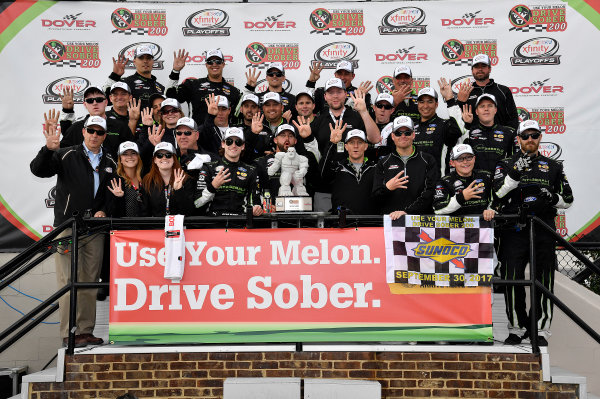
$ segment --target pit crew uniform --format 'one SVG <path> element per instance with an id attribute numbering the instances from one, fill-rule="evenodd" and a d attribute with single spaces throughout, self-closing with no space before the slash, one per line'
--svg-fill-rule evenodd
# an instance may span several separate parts
<path id="1" fill-rule="evenodd" d="M 490 208 L 493 190 L 491 173 L 487 171 L 474 169 L 471 176 L 463 177 L 454 171 L 444 177 L 437 183 L 433 200 L 433 206 L 435 214 L 460 216 L 461 215 L 477 215 L 481 216 L 484 210 Z M 482 194 L 477 194 L 482 198 L 473 198 L 466 200 L 463 195 L 463 190 L 469 186 L 474 181 L 484 190 Z"/>
<path id="2" fill-rule="evenodd" d="M 461 131 L 457 123 L 454 118 L 444 119 L 434 115 L 430 120 L 422 122 L 415 122 L 414 132 L 415 130 L 415 138 L 413 143 L 417 150 L 431 154 L 436 160 L 440 168 L 441 176 L 445 175 L 449 170 L 449 157 L 451 149 L 456 145 L 461 135 Z"/>
<path id="3" fill-rule="evenodd" d="M 472 127 L 468 134 L 468 138 L 465 139 L 464 144 L 469 144 L 472 148 L 476 157 L 474 168 L 488 171 L 494 173 L 496 166 L 500 160 L 511 156 L 520 150 L 517 143 L 515 130 L 507 126 L 495 125 L 488 127 L 475 123 Z"/>

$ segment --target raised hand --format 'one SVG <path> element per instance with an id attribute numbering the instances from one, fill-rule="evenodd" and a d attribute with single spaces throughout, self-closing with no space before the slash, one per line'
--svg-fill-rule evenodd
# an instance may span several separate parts
<path id="1" fill-rule="evenodd" d="M 245 74 L 247 80 L 247 84 L 252 87 L 256 87 L 257 85 L 258 78 L 259 78 L 262 72 L 257 70 L 257 68 L 253 68 L 248 70 Z"/>
<path id="2" fill-rule="evenodd" d="M 229 170 L 229 169 L 225 168 L 221 169 L 213 179 L 211 185 L 216 189 L 218 189 L 223 184 L 231 181 Z"/>
<path id="3" fill-rule="evenodd" d="M 65 86 L 63 89 L 61 96 L 62 108 L 66 110 L 72 110 L 74 107 L 74 99 L 73 88 L 69 86 Z"/>
<path id="4" fill-rule="evenodd" d="M 112 57 L 113 63 L 113 71 L 116 75 L 121 76 L 125 73 L 125 67 L 128 61 L 129 61 L 124 55 L 120 55 L 116 61 L 113 56 L 113 59 Z"/>
<path id="5" fill-rule="evenodd" d="M 462 108 L 462 118 L 465 123 L 472 123 L 473 121 L 473 116 L 472 109 L 471 105 L 467 104 L 464 104 Z"/>
<path id="6" fill-rule="evenodd" d="M 473 89 L 473 87 L 470 83 L 464 82 L 459 86 L 459 92 L 458 90 L 457 97 L 458 101 L 463 102 L 467 102 L 469 98 L 470 94 Z"/>
<path id="7" fill-rule="evenodd" d="M 373 89 L 374 86 L 373 85 L 371 81 L 364 81 L 366 82 L 361 82 L 357 90 L 361 91 L 365 96 L 369 91 Z"/>
<path id="8" fill-rule="evenodd" d="M 57 125 L 58 127 L 58 122 L 60 114 L 60 112 L 52 109 L 48 112 L 47 116 L 45 112 L 44 114 L 44 130 L 49 133 L 54 132 L 55 132 Z"/>
<path id="9" fill-rule="evenodd" d="M 216 94 L 212 93 L 206 98 L 205 97 L 205 102 L 207 106 L 207 112 L 212 115 L 216 116 L 218 112 L 218 104 L 219 96 L 215 96 L 215 95 Z"/>
<path id="10" fill-rule="evenodd" d="M 162 140 L 162 138 L 164 134 L 164 128 L 160 125 L 154 125 L 150 128 L 148 128 L 148 139 L 153 145 L 154 146 L 158 145 Z"/>
<path id="11" fill-rule="evenodd" d="M 340 119 L 335 122 L 335 125 L 329 124 L 330 130 L 330 141 L 335 144 L 336 144 L 342 140 L 343 133 L 346 129 L 347 125 L 347 122 L 342 125 L 343 121 Z"/>
<path id="12" fill-rule="evenodd" d="M 176 53 L 174 50 L 174 53 L 173 70 L 177 72 L 181 71 L 185 66 L 187 57 L 188 57 L 189 53 L 184 49 L 179 49 Z"/>
<path id="13" fill-rule="evenodd" d="M 309 137 L 312 133 L 311 126 L 310 128 L 309 118 L 298 115 L 298 124 L 296 121 L 292 121 L 293 124 L 296 128 L 297 129 L 300 136 L 305 139 L 305 138 Z"/>
<path id="14" fill-rule="evenodd" d="M 308 80 L 312 82 L 316 82 L 319 80 L 321 71 L 324 69 L 322 62 L 316 62 L 311 66 L 310 64 L 309 67 L 310 75 Z"/>
<path id="15" fill-rule="evenodd" d="M 252 116 L 251 131 L 255 134 L 259 134 L 263 129 L 263 124 L 264 116 L 260 111 L 255 114 Z"/>
<path id="16" fill-rule="evenodd" d="M 291 110 L 286 110 L 282 115 L 282 117 L 287 121 L 285 122 L 289 123 L 292 117 L 292 113 Z"/>
<path id="17" fill-rule="evenodd" d="M 451 100 L 454 96 L 450 82 L 450 81 L 443 77 L 438 80 L 438 84 L 440 89 L 440 92 L 442 96 L 446 101 Z"/>
<path id="18" fill-rule="evenodd" d="M 475 180 L 471 182 L 467 188 L 463 189 L 462 194 L 465 200 L 475 199 L 479 199 L 481 198 L 481 194 L 484 192 L 484 188 L 479 185 L 475 185 Z"/>
<path id="19" fill-rule="evenodd" d="M 365 93 L 361 90 L 360 89 L 350 93 L 351 100 L 353 101 L 355 111 L 359 112 L 359 113 L 367 111 L 365 99 Z"/>
<path id="20" fill-rule="evenodd" d="M 128 107 L 128 111 L 129 119 L 136 122 L 139 120 L 141 112 L 140 111 L 141 105 L 141 101 L 139 101 L 135 98 L 133 97 L 129 100 Z"/>
<path id="21" fill-rule="evenodd" d="M 152 125 L 153 125 L 154 122 L 151 109 L 147 107 L 142 110 L 141 115 L 142 124 L 147 126 Z"/>
<path id="22" fill-rule="evenodd" d="M 180 168 L 174 171 L 174 177 L 173 188 L 174 190 L 178 190 L 182 188 L 184 179 L 186 175 L 184 171 Z"/>
<path id="23" fill-rule="evenodd" d="M 386 182 L 386 187 L 391 191 L 398 189 L 407 189 L 407 185 L 409 180 L 409 176 L 401 176 L 405 173 L 402 171 L 395 176 L 391 179 Z"/>
<path id="24" fill-rule="evenodd" d="M 52 122 L 46 122 L 46 129 L 43 133 L 46 139 L 46 146 L 49 150 L 54 151 L 60 149 L 60 138 L 61 130 L 60 126 L 56 124 L 52 124 Z M 53 126 L 50 128 L 48 127 Z M 46 119 L 46 115 L 45 116 Z"/>
<path id="25" fill-rule="evenodd" d="M 399 89 L 394 89 L 391 93 L 394 99 L 394 104 L 398 104 L 400 103 L 409 97 L 412 91 L 412 87 L 408 86 L 401 86 L 401 88 Z"/>
<path id="26" fill-rule="evenodd" d="M 107 187 L 110 192 L 116 197 L 123 197 L 124 195 L 124 191 L 122 190 L 121 181 L 122 180 L 114 178 L 110 181 L 111 185 Z"/>

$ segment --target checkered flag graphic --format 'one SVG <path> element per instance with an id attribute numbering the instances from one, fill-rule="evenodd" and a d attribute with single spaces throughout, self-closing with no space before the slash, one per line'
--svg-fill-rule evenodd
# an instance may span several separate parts
<path id="1" fill-rule="evenodd" d="M 246 68 L 255 68 L 261 70 L 262 70 L 266 69 L 269 64 L 263 62 L 263 63 L 256 65 L 257 64 L 252 64 L 250 63 L 246 65 Z"/>
<path id="2" fill-rule="evenodd" d="M 433 226 L 431 221 L 423 222 L 421 216 L 407 215 L 393 221 L 388 216 L 384 216 L 384 234 L 386 253 L 386 282 L 391 283 L 402 283 L 430 287 L 465 287 L 490 286 L 494 267 L 497 261 L 493 245 L 494 232 L 491 223 L 477 217 L 469 217 L 466 223 L 464 217 L 455 217 L 436 215 Z M 448 256 L 434 260 L 434 256 L 460 250 L 463 247 L 464 256 L 460 258 Z M 446 227 L 451 225 L 467 226 L 469 227 Z M 421 255 L 417 256 L 420 250 Z"/>
<path id="3" fill-rule="evenodd" d="M 116 29 L 112 30 L 112 33 L 118 33 L 126 35 L 135 35 L 133 34 L 142 35 L 146 35 L 148 32 L 148 28 L 131 28 L 126 30 L 122 30 Z"/>
<path id="4" fill-rule="evenodd" d="M 330 29 L 320 30 L 313 30 L 309 33 L 313 34 L 314 33 L 324 35 L 342 35 L 346 33 L 346 29 L 344 28 L 328 28 Z"/>
<path id="5" fill-rule="evenodd" d="M 73 68 L 81 65 L 81 60 L 64 60 L 66 61 L 52 62 L 47 61 L 42 64 L 45 65 L 52 65 L 58 67 L 65 67 L 65 66 L 69 67 L 73 67 Z"/>
<path id="6" fill-rule="evenodd" d="M 531 31 L 540 32 L 547 30 L 547 26 L 546 25 L 538 24 L 532 24 L 534 25 L 530 25 L 523 27 L 512 27 L 508 30 L 510 31 L 514 31 L 527 32 Z"/>
<path id="7" fill-rule="evenodd" d="M 456 66 L 465 65 L 471 65 L 472 61 L 472 59 L 459 59 L 461 60 L 451 61 L 445 61 L 444 60 L 443 65 L 458 65 Z"/>

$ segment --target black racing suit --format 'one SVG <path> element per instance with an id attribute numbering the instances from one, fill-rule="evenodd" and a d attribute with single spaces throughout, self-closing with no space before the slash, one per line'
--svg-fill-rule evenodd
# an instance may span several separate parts
<path id="1" fill-rule="evenodd" d="M 487 171 L 474 169 L 471 175 L 466 177 L 461 176 L 455 171 L 445 176 L 437 183 L 433 200 L 433 207 L 436 214 L 459 216 L 464 215 L 476 215 L 481 216 L 484 210 L 488 209 L 492 202 L 492 194 L 493 190 L 492 183 L 492 174 Z M 476 195 L 482 198 L 473 198 L 466 200 L 463 195 L 463 190 L 467 188 L 475 180 L 475 185 L 483 188 L 483 193 Z"/>
<path id="2" fill-rule="evenodd" d="M 246 215 L 246 207 L 251 207 L 255 205 L 261 205 L 260 197 L 258 192 L 257 175 L 256 167 L 247 164 L 243 162 L 232 162 L 223 157 L 221 160 L 205 164 L 199 173 L 194 204 L 197 209 L 209 204 L 208 214 L 213 216 L 226 215 Z M 219 188 L 215 189 L 212 184 L 213 179 L 221 169 L 229 169 L 230 181 L 222 184 Z"/>
<path id="3" fill-rule="evenodd" d="M 511 127 L 496 125 L 489 127 L 483 126 L 477 123 L 473 126 L 463 144 L 470 144 L 476 157 L 475 164 L 475 169 L 480 169 L 489 171 L 494 174 L 495 168 L 499 161 L 514 154 L 519 148 L 517 143 L 515 131 Z"/>
<path id="4" fill-rule="evenodd" d="M 103 90 L 105 90 L 107 99 L 109 98 L 110 90 L 110 86 L 116 82 L 121 81 L 127 83 L 131 91 L 133 97 L 141 101 L 141 111 L 145 108 L 151 108 L 149 101 L 151 95 L 157 93 L 165 95 L 165 86 L 158 82 L 156 77 L 152 74 L 150 79 L 144 77 L 137 72 L 124 78 L 113 72 L 111 72 Z"/>
<path id="5" fill-rule="evenodd" d="M 520 174 L 514 164 L 524 154 L 520 152 L 498 163 L 494 177 L 494 192 L 501 202 L 501 213 L 514 214 L 521 212 L 528 215 L 535 215 L 551 227 L 555 227 L 556 208 L 568 208 L 573 202 L 573 193 L 564 173 L 562 163 L 540 155 L 535 155 L 532 159 L 530 167 Z M 528 229 L 524 229 L 522 225 L 512 225 L 500 230 L 499 257 L 502 278 L 521 280 L 525 278 L 525 268 L 529 261 L 530 239 Z M 536 279 L 552 292 L 556 267 L 555 238 L 541 226 L 536 226 L 535 234 Z M 525 291 L 524 286 L 510 286 L 505 289 L 506 309 L 511 333 L 519 334 L 530 327 L 529 317 L 526 310 Z M 553 303 L 546 295 L 539 295 L 540 290 L 535 301 L 537 321 L 539 330 L 548 330 L 552 319 Z M 544 195 L 542 188 L 550 192 Z"/>
<path id="6" fill-rule="evenodd" d="M 192 117 L 196 122 L 198 126 L 203 124 L 208 114 L 207 106 L 205 101 L 211 93 L 217 96 L 226 96 L 233 111 L 241 98 L 240 90 L 228 83 L 223 79 L 219 82 L 213 82 L 207 78 L 194 79 L 190 78 L 175 87 L 171 87 L 167 89 L 167 97 L 176 99 L 180 102 L 190 102 L 192 109 Z M 179 73 L 171 72 L 169 78 L 175 81 L 179 80 Z M 234 112 L 230 112 L 230 121 L 234 120 Z"/>
<path id="7" fill-rule="evenodd" d="M 420 114 L 418 110 L 417 93 L 413 90 L 410 94 L 408 98 L 396 105 L 396 107 L 391 116 L 391 121 L 400 116 L 407 116 L 411 118 L 416 124 L 420 119 Z"/>
<path id="8" fill-rule="evenodd" d="M 418 151 L 422 151 L 433 155 L 440 167 L 441 175 L 445 175 L 449 170 L 449 165 L 450 153 L 452 149 L 456 144 L 461 135 L 461 131 L 457 123 L 454 118 L 444 119 L 434 114 L 432 118 L 425 122 L 420 121 L 415 124 L 415 138 L 413 143 Z"/>
<path id="9" fill-rule="evenodd" d="M 419 152 L 413 147 L 413 152 L 405 164 L 396 151 L 378 160 L 373 188 L 373 196 L 382 198 L 382 213 L 388 214 L 394 211 L 404 211 L 409 214 L 432 214 L 432 202 L 436 183 L 440 177 L 439 168 L 436 161 L 430 154 Z M 409 176 L 409 181 L 406 189 L 397 189 L 390 191 L 385 184 L 403 170 L 403 176 Z"/>
<path id="10" fill-rule="evenodd" d="M 324 94 L 325 92 L 324 87 L 318 87 L 314 92 L 314 96 L 315 106 L 314 113 L 318 114 L 328 110 L 329 108 L 324 98 Z M 357 87 L 351 85 L 346 88 L 346 103 L 350 99 L 352 94 L 357 90 Z M 372 109 L 371 104 L 371 98 L 370 93 L 367 93 L 365 97 L 365 102 L 368 110 Z M 306 81 L 306 87 L 311 90 L 315 88 L 317 82 Z"/>

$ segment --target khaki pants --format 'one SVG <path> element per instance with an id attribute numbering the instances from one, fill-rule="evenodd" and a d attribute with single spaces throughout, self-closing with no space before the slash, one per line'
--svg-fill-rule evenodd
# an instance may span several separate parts
<path id="1" fill-rule="evenodd" d="M 98 282 L 103 258 L 104 235 L 99 234 L 79 238 L 78 249 L 77 281 L 82 282 Z M 76 335 L 92 333 L 94 329 L 96 317 L 96 301 L 97 289 L 78 289 L 77 294 L 77 311 L 75 324 L 77 328 Z M 63 287 L 70 282 L 71 262 L 71 244 L 65 244 L 58 245 L 58 250 L 55 256 L 57 284 L 59 289 Z M 60 333 L 62 338 L 68 337 L 70 298 L 69 291 L 59 299 Z M 70 227 L 58 236 L 58 238 L 72 235 Z"/>

